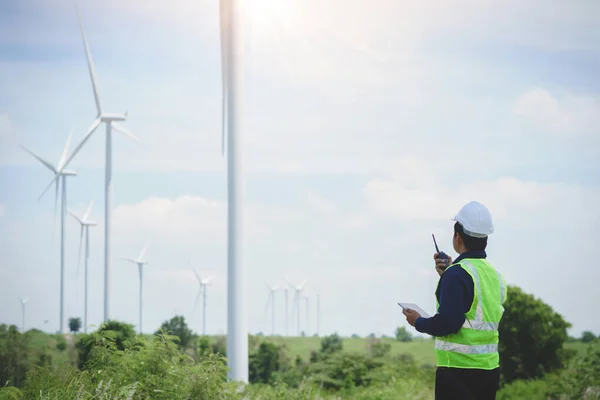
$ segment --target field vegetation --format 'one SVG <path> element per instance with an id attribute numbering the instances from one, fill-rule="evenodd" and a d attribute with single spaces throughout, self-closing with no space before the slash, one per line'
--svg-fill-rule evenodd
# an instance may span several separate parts
<path id="1" fill-rule="evenodd" d="M 324 337 L 272 337 L 257 335 L 249 335 L 249 385 L 227 381 L 225 336 L 202 337 L 189 330 L 184 317 L 176 316 L 159 326 L 154 335 L 137 335 L 132 325 L 112 320 L 89 335 L 76 333 L 82 324 L 69 324 L 74 332 L 67 335 L 48 334 L 34 329 L 22 334 L 15 326 L 0 325 L 0 399 L 271 399 L 375 399 L 433 399 L 435 370 L 433 339 L 414 338 L 405 328 L 398 328 L 393 337 L 341 337 L 336 334 Z M 502 385 L 498 399 L 600 399 L 600 341 L 593 332 L 586 332 L 579 338 L 569 338 L 566 333 L 570 325 L 546 304 L 515 287 L 510 287 L 505 317 L 500 327 L 501 343 Z"/>

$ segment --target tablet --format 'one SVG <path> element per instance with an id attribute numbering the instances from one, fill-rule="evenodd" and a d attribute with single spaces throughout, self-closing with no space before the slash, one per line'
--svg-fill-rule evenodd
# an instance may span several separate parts
<path id="1" fill-rule="evenodd" d="M 401 303 L 399 302 L 398 304 L 401 308 L 406 309 L 410 309 L 415 311 L 419 313 L 422 317 L 426 318 L 430 318 L 431 316 L 417 305 L 413 303 Z"/>

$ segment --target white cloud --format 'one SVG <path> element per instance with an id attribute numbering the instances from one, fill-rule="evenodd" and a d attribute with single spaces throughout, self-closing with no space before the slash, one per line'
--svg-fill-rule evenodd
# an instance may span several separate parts
<path id="1" fill-rule="evenodd" d="M 477 200 L 485 204 L 490 210 L 495 220 L 501 222 L 510 220 L 516 223 L 523 217 L 551 219 L 555 222 L 561 221 L 565 223 L 584 222 L 591 216 L 586 213 L 592 212 L 596 219 L 600 213 L 594 205 L 600 203 L 600 187 L 582 187 L 577 185 L 560 183 L 541 183 L 533 181 L 523 181 L 513 177 L 501 177 L 493 181 L 466 183 L 453 187 L 439 183 L 425 182 L 419 187 L 409 188 L 405 185 L 392 180 L 376 179 L 368 183 L 364 189 L 365 198 L 370 209 L 375 215 L 390 216 L 403 220 L 427 220 L 438 221 L 449 220 L 468 201 Z"/>
<path id="2" fill-rule="evenodd" d="M 600 99 L 590 96 L 579 96 L 567 94 L 561 96 L 553 95 L 543 88 L 535 88 L 524 93 L 518 98 L 514 109 L 516 114 L 529 120 L 546 131 L 565 135 L 592 136 L 598 137 L 600 133 L 598 129 L 600 125 Z"/>
<path id="3" fill-rule="evenodd" d="M 313 191 L 308 191 L 306 200 L 308 204 L 317 211 L 325 215 L 331 215 L 336 213 L 336 209 L 334 204 L 328 199 L 318 194 Z"/>

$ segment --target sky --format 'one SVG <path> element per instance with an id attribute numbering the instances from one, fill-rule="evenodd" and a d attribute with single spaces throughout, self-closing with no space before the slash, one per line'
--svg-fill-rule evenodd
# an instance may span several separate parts
<path id="1" fill-rule="evenodd" d="M 547 303 L 573 325 L 568 332 L 577 337 L 586 329 L 600 334 L 600 319 L 595 318 L 600 274 L 596 260 L 600 209 L 600 4 L 594 0 L 474 1 L 411 2 L 404 0 L 255 0 L 247 2 L 245 18 L 243 174 L 245 187 L 243 261 L 247 274 L 249 332 L 272 333 L 267 286 L 306 280 L 309 309 L 301 308 L 301 329 L 312 335 L 317 331 L 316 294 L 320 294 L 320 334 L 392 335 L 397 326 L 408 326 L 396 302 L 414 302 L 432 314 L 435 306 L 434 233 L 442 250 L 454 257 L 451 219 L 466 202 L 478 200 L 490 208 L 496 228 L 488 244 L 488 259 L 508 281 Z M 137 256 L 148 243 L 144 273 L 144 331 L 152 332 L 175 314 L 184 315 L 194 331 L 201 331 L 201 307 L 193 312 L 198 286 L 191 269 L 214 280 L 207 290 L 207 333 L 226 333 L 226 159 L 221 156 L 221 86 L 217 0 L 129 0 L 82 0 L 78 4 L 97 73 L 101 101 L 106 112 L 129 113 L 125 126 L 139 137 L 143 145 L 115 132 L 113 143 L 113 224 L 110 317 L 138 325 L 138 268 L 118 258 Z M 19 142 L 55 164 L 73 130 L 72 150 L 97 116 L 74 5 L 71 0 L 7 0 L 0 2 L 0 299 L 0 322 L 21 325 L 20 296 L 28 298 L 25 327 L 56 331 L 59 325 L 59 218 L 55 222 L 53 189 L 37 200 L 54 175 L 19 147 Z M 89 324 L 98 326 L 103 319 L 104 173 L 105 130 L 101 126 L 70 165 L 78 174 L 67 182 L 68 209 L 81 214 L 94 199 L 89 271 Z M 79 226 L 71 216 L 66 218 L 65 317 L 83 317 L 83 266 L 78 264 Z M 284 334 L 283 292 L 276 292 L 275 334 Z"/>

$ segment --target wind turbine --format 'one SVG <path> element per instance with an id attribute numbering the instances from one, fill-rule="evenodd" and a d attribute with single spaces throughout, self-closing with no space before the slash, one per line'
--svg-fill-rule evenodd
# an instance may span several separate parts
<path id="1" fill-rule="evenodd" d="M 306 317 L 305 315 L 306 321 L 306 329 L 305 331 L 306 335 L 309 335 L 309 298 L 308 296 L 305 296 L 301 297 L 301 300 L 304 300 L 306 308 L 305 307 L 306 313 Z"/>
<path id="2" fill-rule="evenodd" d="M 81 253 L 81 247 L 85 238 L 85 252 L 84 257 L 85 261 L 84 280 L 84 321 L 84 333 L 87 333 L 88 327 L 87 310 L 88 312 L 88 272 L 89 250 L 89 226 L 97 226 L 97 223 L 88 219 L 95 201 L 92 201 L 86 211 L 81 218 L 69 210 L 69 213 L 78 221 L 81 226 L 80 233 L 80 240 L 77 267 L 77 275 L 78 277 Z"/>
<path id="3" fill-rule="evenodd" d="M 121 258 L 122 260 L 130 262 L 135 264 L 138 266 L 139 280 L 139 333 L 142 334 L 142 298 L 143 288 L 142 284 L 143 280 L 143 267 L 148 264 L 144 257 L 148 246 L 146 245 L 142 250 L 139 255 L 137 259 L 127 258 Z"/>
<path id="4" fill-rule="evenodd" d="M 297 285 L 294 285 L 294 284 L 288 281 L 287 282 L 291 285 L 295 292 L 293 301 L 294 303 L 292 309 L 292 315 L 294 311 L 294 308 L 297 312 L 297 324 L 298 334 L 300 337 L 300 300 L 301 292 L 306 284 L 306 280 Z"/>
<path id="5" fill-rule="evenodd" d="M 65 170 L 67 162 L 66 158 L 68 154 L 72 133 L 70 133 L 59 161 L 56 166 L 41 157 L 37 155 L 23 145 L 21 147 L 55 174 L 54 178 L 38 198 L 38 202 L 51 186 L 55 183 L 55 209 L 54 218 L 56 218 L 56 212 L 59 186 L 62 186 L 61 199 L 61 215 L 60 219 L 61 229 L 60 260 L 60 323 L 59 325 L 60 333 L 64 333 L 64 277 L 65 233 L 64 225 L 66 210 L 66 180 L 67 176 L 74 176 L 77 174 L 75 171 Z"/>
<path id="6" fill-rule="evenodd" d="M 320 293 L 317 293 L 317 313 L 316 311 L 317 317 L 317 336 L 320 336 Z"/>
<path id="7" fill-rule="evenodd" d="M 195 312 L 197 305 L 198 299 L 202 294 L 203 300 L 203 327 L 202 327 L 204 337 L 206 334 L 206 294 L 207 286 L 211 285 L 212 276 L 202 279 L 195 270 L 192 270 L 198 282 L 199 286 L 199 290 L 197 295 L 193 312 Z"/>
<path id="8" fill-rule="evenodd" d="M 275 294 L 280 288 L 277 286 L 271 286 L 267 283 L 265 281 L 265 284 L 269 290 L 269 295 L 265 310 L 266 312 L 271 304 L 272 320 L 272 336 L 276 335 L 275 334 Z"/>
<path id="9" fill-rule="evenodd" d="M 288 300 L 289 284 L 284 285 L 285 295 L 285 332 L 286 336 L 289 336 L 289 328 L 288 330 L 289 324 L 289 313 Z"/>
<path id="10" fill-rule="evenodd" d="M 25 333 L 25 306 L 28 300 L 28 298 L 24 298 L 24 299 L 19 296 L 20 302 L 21 300 L 22 310 L 22 333 Z"/>
<path id="11" fill-rule="evenodd" d="M 105 236 L 105 255 L 104 286 L 104 323 L 109 320 L 110 271 L 111 255 L 111 193 L 112 171 L 112 129 L 113 129 L 139 142 L 139 139 L 124 127 L 117 122 L 120 121 L 125 121 L 127 117 L 127 111 L 123 114 L 113 113 L 108 113 L 102 110 L 98 89 L 95 71 L 95 66 L 93 62 L 79 13 L 78 7 L 76 5 L 76 11 L 86 54 L 87 62 L 92 85 L 97 112 L 97 116 L 84 137 L 66 161 L 62 167 L 66 167 L 89 139 L 102 122 L 106 124 L 106 147 L 105 170 Z"/>
<path id="12" fill-rule="evenodd" d="M 242 246 L 243 190 L 241 156 L 241 141 L 243 134 L 242 105 L 243 97 L 243 39 L 242 34 L 243 0 L 220 0 L 220 29 L 222 81 L 222 155 L 225 151 L 225 140 L 227 135 L 228 213 L 228 317 L 227 340 L 228 376 L 231 380 L 248 383 L 248 327 L 246 285 L 246 273 L 242 258 Z"/>

